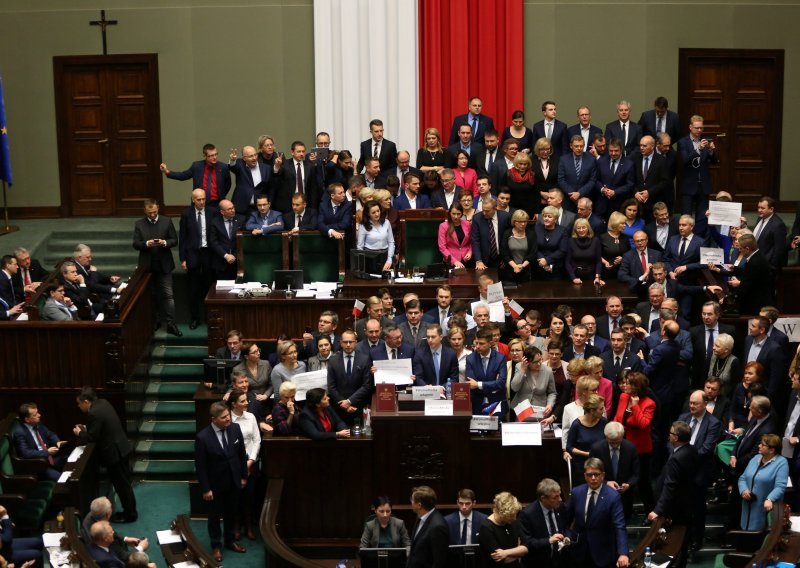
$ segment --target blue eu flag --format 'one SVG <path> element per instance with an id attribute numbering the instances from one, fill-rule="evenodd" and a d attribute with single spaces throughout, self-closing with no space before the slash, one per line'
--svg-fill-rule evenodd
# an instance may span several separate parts
<path id="1" fill-rule="evenodd" d="M 4 181 L 11 185 L 12 183 L 12 177 L 8 139 L 8 135 L 6 123 L 2 84 L 2 80 L 0 77 L 0 181 Z"/>

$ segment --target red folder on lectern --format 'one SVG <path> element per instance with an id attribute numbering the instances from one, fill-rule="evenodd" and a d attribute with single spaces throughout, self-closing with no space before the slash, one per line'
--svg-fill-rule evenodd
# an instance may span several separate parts
<path id="1" fill-rule="evenodd" d="M 453 402 L 453 411 L 471 411 L 470 383 L 453 382 L 451 386 L 451 394 Z"/>
<path id="2" fill-rule="evenodd" d="M 379 383 L 375 385 L 376 391 L 376 402 L 377 410 L 383 412 L 394 412 L 396 409 L 396 393 L 395 395 L 396 388 L 393 383 Z"/>

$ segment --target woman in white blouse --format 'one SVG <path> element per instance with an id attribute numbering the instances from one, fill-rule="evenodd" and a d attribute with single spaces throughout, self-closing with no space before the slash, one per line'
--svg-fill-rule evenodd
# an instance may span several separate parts
<path id="1" fill-rule="evenodd" d="M 255 416 L 247 410 L 248 406 L 247 392 L 235 388 L 228 399 L 228 404 L 230 408 L 232 422 L 237 423 L 242 431 L 247 456 L 248 478 L 247 485 L 241 493 L 241 500 L 240 504 L 241 518 L 236 520 L 235 527 L 235 536 L 237 540 L 241 537 L 241 526 L 244 525 L 246 537 L 250 540 L 255 540 L 255 520 L 253 514 L 253 506 L 258 475 L 258 462 L 261 439 L 259 428 Z"/>
<path id="2" fill-rule="evenodd" d="M 459 382 L 466 382 L 465 374 L 466 370 L 466 365 L 467 357 L 473 352 L 465 347 L 465 336 L 464 332 L 460 327 L 454 326 L 449 328 L 448 335 L 449 345 L 455 352 L 458 360 L 459 374 Z"/>
<path id="3" fill-rule="evenodd" d="M 392 229 L 385 213 L 378 202 L 373 200 L 366 203 L 364 207 L 365 213 L 358 228 L 357 250 L 371 250 L 386 251 L 387 256 L 383 267 L 383 271 L 388 271 L 391 267 L 395 248 L 395 244 Z"/>

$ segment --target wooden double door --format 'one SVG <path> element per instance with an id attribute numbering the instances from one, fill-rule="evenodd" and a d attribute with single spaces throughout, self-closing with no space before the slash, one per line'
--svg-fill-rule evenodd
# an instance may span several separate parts
<path id="1" fill-rule="evenodd" d="M 132 55 L 78 56 L 54 56 L 54 73 L 62 216 L 94 216 L 137 215 L 143 212 L 143 200 L 150 197 L 162 201 L 162 179 L 159 167 L 161 152 L 157 54 L 137 54 Z"/>
<path id="2" fill-rule="evenodd" d="M 699 115 L 704 118 L 705 136 L 726 135 L 714 138 L 720 163 L 712 169 L 714 191 L 726 190 L 732 193 L 734 200 L 753 206 L 760 195 L 767 195 L 779 200 L 782 124 L 784 50 L 691 49 L 679 49 L 679 106 L 682 130 L 686 133 L 691 115 Z"/>

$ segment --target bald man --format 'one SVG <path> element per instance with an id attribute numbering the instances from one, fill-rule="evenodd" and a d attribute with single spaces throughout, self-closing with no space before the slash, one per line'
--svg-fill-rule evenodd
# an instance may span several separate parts
<path id="1" fill-rule="evenodd" d="M 236 176 L 236 184 L 234 193 L 232 198 L 237 214 L 246 215 L 256 210 L 255 201 L 257 197 L 268 193 L 272 171 L 268 165 L 258 160 L 258 154 L 254 146 L 244 146 L 242 150 L 242 158 L 237 158 L 238 152 L 235 148 L 231 150 L 229 166 L 230 171 Z"/>
<path id="2" fill-rule="evenodd" d="M 236 278 L 237 265 L 236 248 L 236 231 L 244 229 L 245 221 L 244 216 L 236 213 L 234 203 L 229 200 L 222 200 L 219 205 L 219 214 L 213 216 L 208 233 L 208 245 L 211 249 L 212 266 L 216 279 L 231 280 Z"/>

